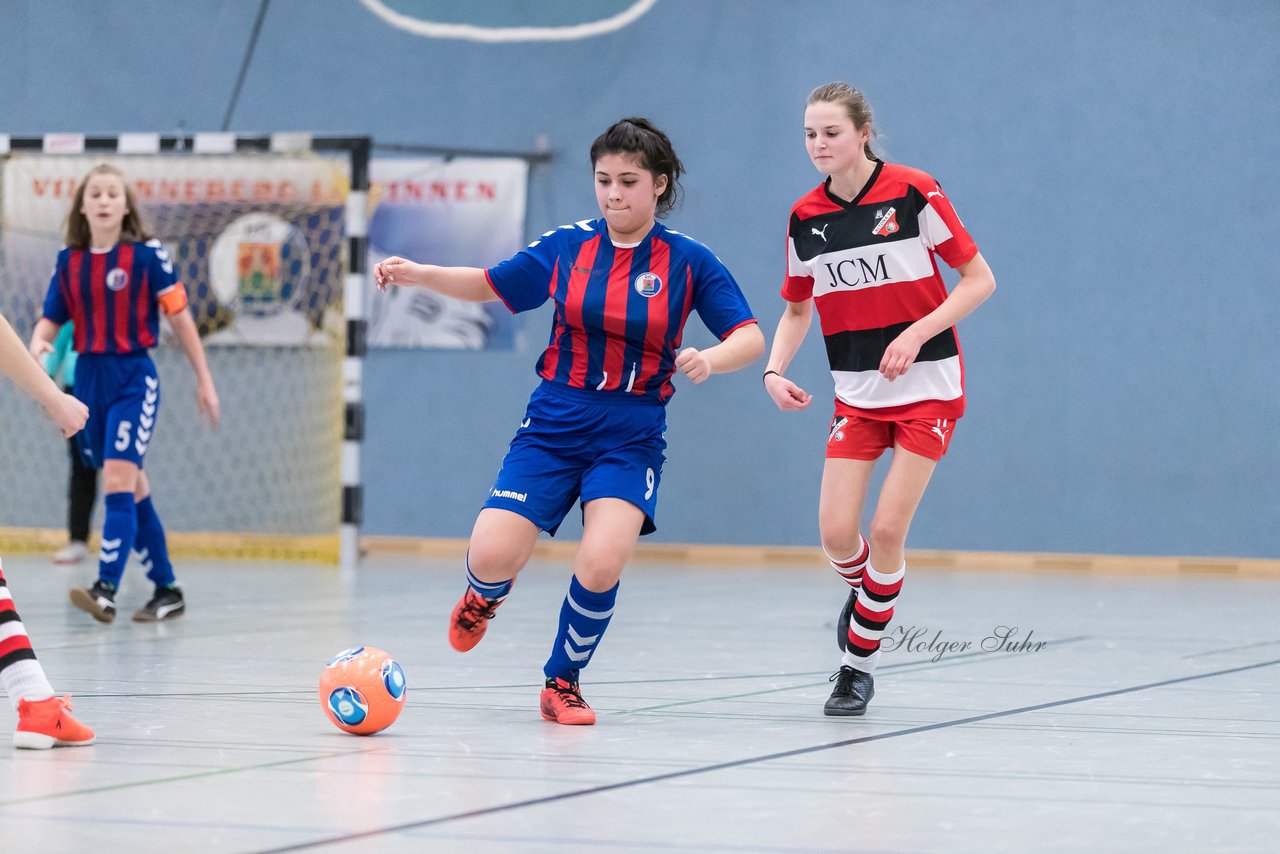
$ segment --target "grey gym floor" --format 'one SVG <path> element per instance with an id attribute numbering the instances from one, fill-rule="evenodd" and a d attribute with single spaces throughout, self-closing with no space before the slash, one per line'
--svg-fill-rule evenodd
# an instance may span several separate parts
<path id="1" fill-rule="evenodd" d="M 613 623 L 582 684 L 600 718 L 593 728 L 562 727 L 539 718 L 537 696 L 569 570 L 561 562 L 529 566 L 478 648 L 461 656 L 446 646 L 446 617 L 464 585 L 452 560 L 374 557 L 352 585 L 331 568 L 293 564 L 206 562 L 181 566 L 190 612 L 170 624 L 138 625 L 127 617 L 148 595 L 137 566 L 130 567 L 116 624 L 97 625 L 67 604 L 65 590 L 92 571 L 55 569 L 45 558 L 12 556 L 4 564 L 15 599 L 56 690 L 72 693 L 76 714 L 98 732 L 93 747 L 38 752 L 0 749 L 0 847 L 4 852 L 333 850 L 338 851 L 649 851 L 802 852 L 1274 851 L 1280 824 L 1280 629 L 1275 618 L 1280 582 L 1215 578 L 1134 578 L 1038 573 L 979 573 L 910 569 L 890 637 L 915 639 L 884 654 L 871 711 L 862 719 L 826 718 L 821 711 L 838 658 L 832 625 L 845 591 L 829 571 L 809 566 L 715 567 L 636 562 L 628 568 Z M 345 735 L 325 721 L 315 688 L 323 662 L 342 648 L 360 644 L 385 648 L 402 663 L 411 687 L 399 722 L 374 738 Z M 982 649 L 1002 626 L 1016 630 L 1014 651 Z M 0 727 L 11 732 L 16 717 L 5 706 Z"/>

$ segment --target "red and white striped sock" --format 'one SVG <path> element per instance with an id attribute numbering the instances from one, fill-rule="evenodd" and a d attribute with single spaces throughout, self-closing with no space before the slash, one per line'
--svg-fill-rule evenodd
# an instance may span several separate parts
<path id="1" fill-rule="evenodd" d="M 36 657 L 25 628 L 18 615 L 0 564 L 0 680 L 15 711 L 20 700 L 41 700 L 53 697 L 54 693 L 42 667 Z"/>
<path id="2" fill-rule="evenodd" d="M 899 594 L 905 574 L 905 561 L 895 573 L 882 573 L 868 562 L 862 586 L 852 613 L 849 628 L 847 650 L 841 663 L 870 674 L 878 663 L 881 638 L 893 615 L 895 601 Z"/>
<path id="3" fill-rule="evenodd" d="M 865 569 L 869 559 L 869 543 L 859 534 L 860 546 L 858 552 L 852 557 L 840 560 L 833 557 L 824 550 L 824 554 L 828 557 L 831 568 L 847 582 L 851 587 L 859 588 L 862 583 Z"/>

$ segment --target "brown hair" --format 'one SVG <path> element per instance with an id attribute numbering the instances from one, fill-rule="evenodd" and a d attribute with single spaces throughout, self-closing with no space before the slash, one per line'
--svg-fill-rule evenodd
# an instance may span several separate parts
<path id="1" fill-rule="evenodd" d="M 878 161 L 882 159 L 871 149 L 870 140 L 878 136 L 873 120 L 871 108 L 862 92 L 846 83 L 837 81 L 814 88 L 807 99 L 806 106 L 818 103 L 832 103 L 844 106 L 856 130 L 870 129 L 870 137 L 864 145 L 864 153 L 871 161 Z"/>
<path id="2" fill-rule="evenodd" d="M 141 220 L 133 193 L 122 171 L 114 165 L 103 163 L 96 166 L 88 172 L 78 185 L 68 217 L 65 234 L 67 247 L 79 249 L 88 249 L 91 243 L 91 233 L 88 221 L 82 211 L 85 193 L 89 180 L 96 175 L 113 175 L 119 177 L 124 186 L 126 205 L 126 213 L 122 222 L 120 239 L 122 243 L 144 242 L 152 238 Z"/>

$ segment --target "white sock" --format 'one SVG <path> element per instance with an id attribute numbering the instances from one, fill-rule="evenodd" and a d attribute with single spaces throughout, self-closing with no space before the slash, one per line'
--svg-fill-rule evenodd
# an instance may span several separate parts
<path id="1" fill-rule="evenodd" d="M 54 692 L 39 661 L 27 659 L 11 664 L 0 671 L 0 677 L 11 704 L 16 712 L 20 700 L 38 701 L 54 697 Z"/>

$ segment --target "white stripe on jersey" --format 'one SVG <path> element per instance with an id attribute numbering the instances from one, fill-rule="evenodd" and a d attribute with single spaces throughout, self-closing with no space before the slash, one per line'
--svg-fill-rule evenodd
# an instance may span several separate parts
<path id="1" fill-rule="evenodd" d="M 929 400 L 953 400 L 962 396 L 960 359 L 958 355 L 943 360 L 914 362 L 905 373 L 891 383 L 877 370 L 853 372 L 833 371 L 836 395 L 842 402 L 858 408 L 871 409 L 898 406 Z"/>
<path id="2" fill-rule="evenodd" d="M 796 258 L 802 272 L 792 274 L 813 277 L 815 299 L 827 294 L 859 290 L 903 282 L 911 282 L 932 278 L 935 274 L 935 267 L 930 254 L 920 238 L 910 238 L 894 241 L 820 254 L 806 263 Z M 790 251 L 794 258 L 794 247 Z"/>
<path id="3" fill-rule="evenodd" d="M 788 257 L 787 272 L 789 276 L 799 277 L 811 275 L 808 267 L 804 262 L 800 260 L 796 252 L 794 239 L 788 235 L 787 244 Z"/>
<path id="4" fill-rule="evenodd" d="M 926 204 L 925 208 L 918 217 L 921 238 L 926 246 L 932 250 L 954 236 L 944 221 L 931 204 Z"/>

